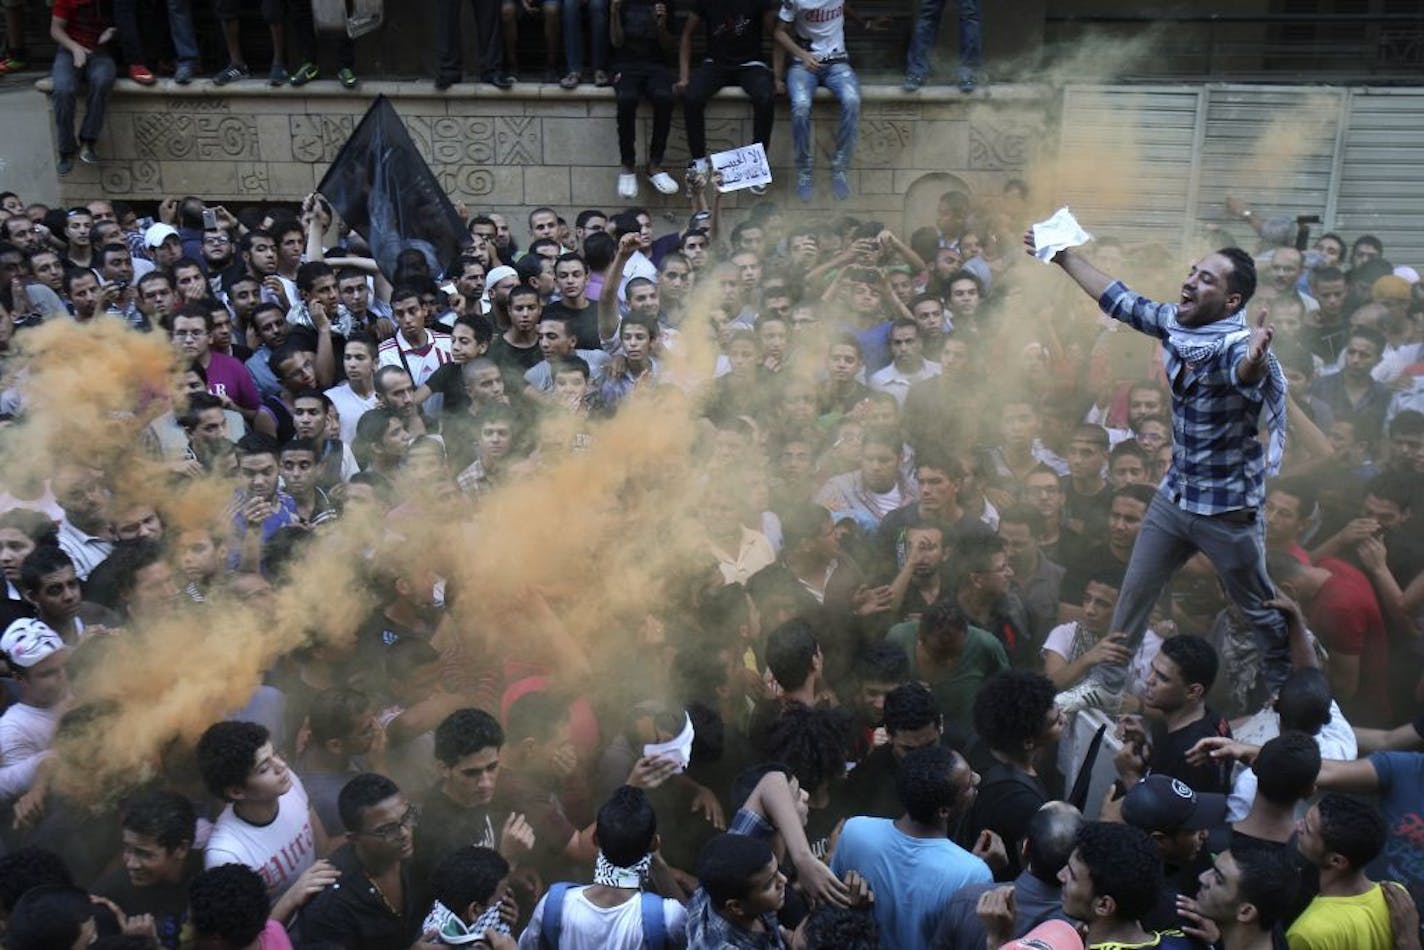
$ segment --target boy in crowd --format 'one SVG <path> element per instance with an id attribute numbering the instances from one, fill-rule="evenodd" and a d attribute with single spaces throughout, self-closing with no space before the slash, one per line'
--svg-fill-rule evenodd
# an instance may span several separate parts
<path id="1" fill-rule="evenodd" d="M 548 945 L 598 946 L 615 950 L 635 950 L 647 946 L 682 946 L 686 941 L 687 910 L 683 907 L 684 892 L 660 853 L 656 814 L 642 790 L 622 785 L 598 811 L 594 840 L 598 848 L 592 886 L 580 887 L 556 883 L 534 909 L 529 925 L 519 939 L 521 948 L 532 950 Z"/>
<path id="2" fill-rule="evenodd" d="M 366 950 L 408 950 L 420 935 L 425 912 L 407 866 L 414 854 L 414 828 L 420 819 L 418 809 L 406 799 L 394 782 L 382 775 L 367 772 L 353 776 L 342 789 L 337 802 L 347 841 L 331 855 L 331 863 L 339 875 L 335 884 L 316 895 L 301 916 L 301 947 L 317 948 L 335 945 Z"/>
<path id="3" fill-rule="evenodd" d="M 508 935 L 515 909 L 509 883 L 510 865 L 498 852 L 486 847 L 466 846 L 450 853 L 437 864 L 429 879 L 434 902 L 421 928 L 424 937 L 434 933 L 440 945 L 458 946 L 480 942 L 482 937 L 493 948 L 498 935 Z"/>
<path id="4" fill-rule="evenodd" d="M 935 932 L 949 898 L 962 886 L 992 880 L 991 872 L 983 860 L 949 840 L 949 832 L 974 801 L 978 777 L 963 758 L 952 751 L 936 745 L 911 752 L 901 761 L 895 784 L 905 811 L 897 820 L 855 817 L 845 823 L 830 868 L 838 877 L 854 869 L 882 899 L 873 908 L 882 939 L 891 947 L 925 946 Z"/>
<path id="5" fill-rule="evenodd" d="M 426 308 L 422 302 L 420 290 L 412 285 L 393 290 L 390 302 L 394 321 L 399 328 L 397 334 L 379 344 L 377 366 L 395 366 L 404 368 L 411 376 L 416 386 L 424 384 L 439 366 L 451 361 L 451 343 L 449 335 L 428 329 Z"/>
<path id="6" fill-rule="evenodd" d="M 1388 950 L 1395 945 L 1389 910 L 1383 891 L 1384 886 L 1369 879 L 1365 869 L 1384 849 L 1387 831 L 1382 817 L 1373 805 L 1332 792 L 1313 805 L 1299 825 L 1298 848 L 1302 857 L 1319 872 L 1319 893 L 1286 932 L 1291 950 L 1314 950 L 1345 945 L 1358 950 Z"/>
<path id="7" fill-rule="evenodd" d="M 284 919 L 303 901 L 302 887 L 313 879 L 303 875 L 318 864 L 317 857 L 326 850 L 326 837 L 320 822 L 311 809 L 304 787 L 277 752 L 267 728 L 253 722 L 225 721 L 210 726 L 199 739 L 196 751 L 198 768 L 209 793 L 225 803 L 204 849 L 204 866 L 209 869 L 238 863 L 259 873 L 269 900 L 284 912 Z"/>
<path id="8" fill-rule="evenodd" d="M 534 845 L 534 831 L 522 817 L 495 800 L 505 733 L 493 716 L 479 708 L 458 709 L 441 721 L 434 733 L 435 766 L 440 778 L 423 799 L 424 822 L 416 828 L 416 880 L 427 880 L 431 868 L 446 856 L 468 846 L 496 850 L 505 860 L 516 861 Z"/>
<path id="9" fill-rule="evenodd" d="M 785 950 L 790 935 L 781 928 L 776 916 L 785 903 L 787 879 L 766 840 L 728 832 L 713 838 L 704 846 L 697 864 L 698 889 L 693 893 L 687 909 L 687 945 L 690 950 Z"/>
<path id="10" fill-rule="evenodd" d="M 1190 950 L 1195 944 L 1179 930 L 1148 933 L 1138 921 L 1152 909 L 1163 883 L 1162 863 L 1156 846 L 1145 832 L 1125 824 L 1093 822 L 1080 829 L 1073 852 L 1059 876 L 1064 914 L 1086 923 L 1086 950 L 1110 950 L 1121 947 L 1152 947 L 1161 950 Z"/>
<path id="11" fill-rule="evenodd" d="M 193 848 L 197 821 L 192 803 L 182 796 L 168 791 L 152 791 L 136 797 L 125 805 L 122 820 L 123 866 L 109 872 L 94 885 L 94 893 L 113 901 L 127 916 L 147 915 L 152 918 L 159 946 L 177 949 L 188 914 L 189 886 L 202 868 L 201 852 Z"/>

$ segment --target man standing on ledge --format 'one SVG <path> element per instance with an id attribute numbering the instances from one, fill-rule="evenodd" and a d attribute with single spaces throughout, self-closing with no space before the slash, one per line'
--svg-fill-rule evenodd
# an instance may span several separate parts
<path id="1" fill-rule="evenodd" d="M 1110 629 L 1126 633 L 1129 655 L 1141 641 L 1154 604 L 1174 574 L 1195 551 L 1203 551 L 1217 569 L 1230 596 L 1254 628 L 1262 655 L 1262 686 L 1270 692 L 1279 687 L 1289 671 L 1288 632 L 1284 616 L 1266 604 L 1275 596 L 1265 565 L 1263 504 L 1264 476 L 1278 471 L 1285 444 L 1287 384 L 1270 347 L 1273 331 L 1263 309 L 1253 330 L 1247 323 L 1244 308 L 1256 289 L 1256 268 L 1248 252 L 1228 246 L 1193 263 L 1176 303 L 1159 303 L 1144 298 L 1103 273 L 1072 249 L 1061 250 L 1052 259 L 1111 317 L 1162 340 L 1164 367 L 1171 387 L 1174 443 L 1171 465 L 1149 507 L 1130 559 Z M 1125 685 L 1126 668 L 1105 662 L 1058 699 L 1065 712 L 1093 705 L 1113 711 Z M 1268 447 L 1258 440 L 1258 423 L 1264 408 L 1270 430 Z M 1032 229 L 1023 238 L 1029 253 L 1035 252 Z"/>

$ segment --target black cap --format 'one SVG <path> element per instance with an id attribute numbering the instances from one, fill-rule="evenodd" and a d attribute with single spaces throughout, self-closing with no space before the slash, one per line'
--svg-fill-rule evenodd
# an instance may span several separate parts
<path id="1" fill-rule="evenodd" d="M 1186 830 L 1204 830 L 1222 825 L 1225 821 L 1227 806 L 1226 796 L 1218 794 L 1198 794 L 1182 781 L 1163 774 L 1151 774 L 1126 792 L 1122 805 L 1122 816 L 1124 821 L 1144 831 L 1170 833 Z"/>

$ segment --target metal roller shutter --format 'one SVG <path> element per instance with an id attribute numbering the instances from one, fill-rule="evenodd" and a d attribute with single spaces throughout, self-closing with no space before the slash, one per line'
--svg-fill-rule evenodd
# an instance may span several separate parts
<path id="1" fill-rule="evenodd" d="M 1331 216 L 1337 229 L 1349 240 L 1367 232 L 1382 239 L 1387 259 L 1398 265 L 1424 266 L 1424 93 L 1419 90 L 1364 89 L 1351 91 L 1336 199 Z"/>

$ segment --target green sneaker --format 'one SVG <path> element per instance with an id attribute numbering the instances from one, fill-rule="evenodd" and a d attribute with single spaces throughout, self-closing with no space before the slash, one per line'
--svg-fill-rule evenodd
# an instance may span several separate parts
<path id="1" fill-rule="evenodd" d="M 360 81 L 352 69 L 343 67 L 338 73 L 338 79 L 341 85 L 347 89 L 355 89 Z"/>
<path id="2" fill-rule="evenodd" d="M 318 77 L 318 70 L 315 64 L 310 62 L 303 62 L 298 68 L 290 77 L 290 85 L 297 87 L 302 86 Z"/>

